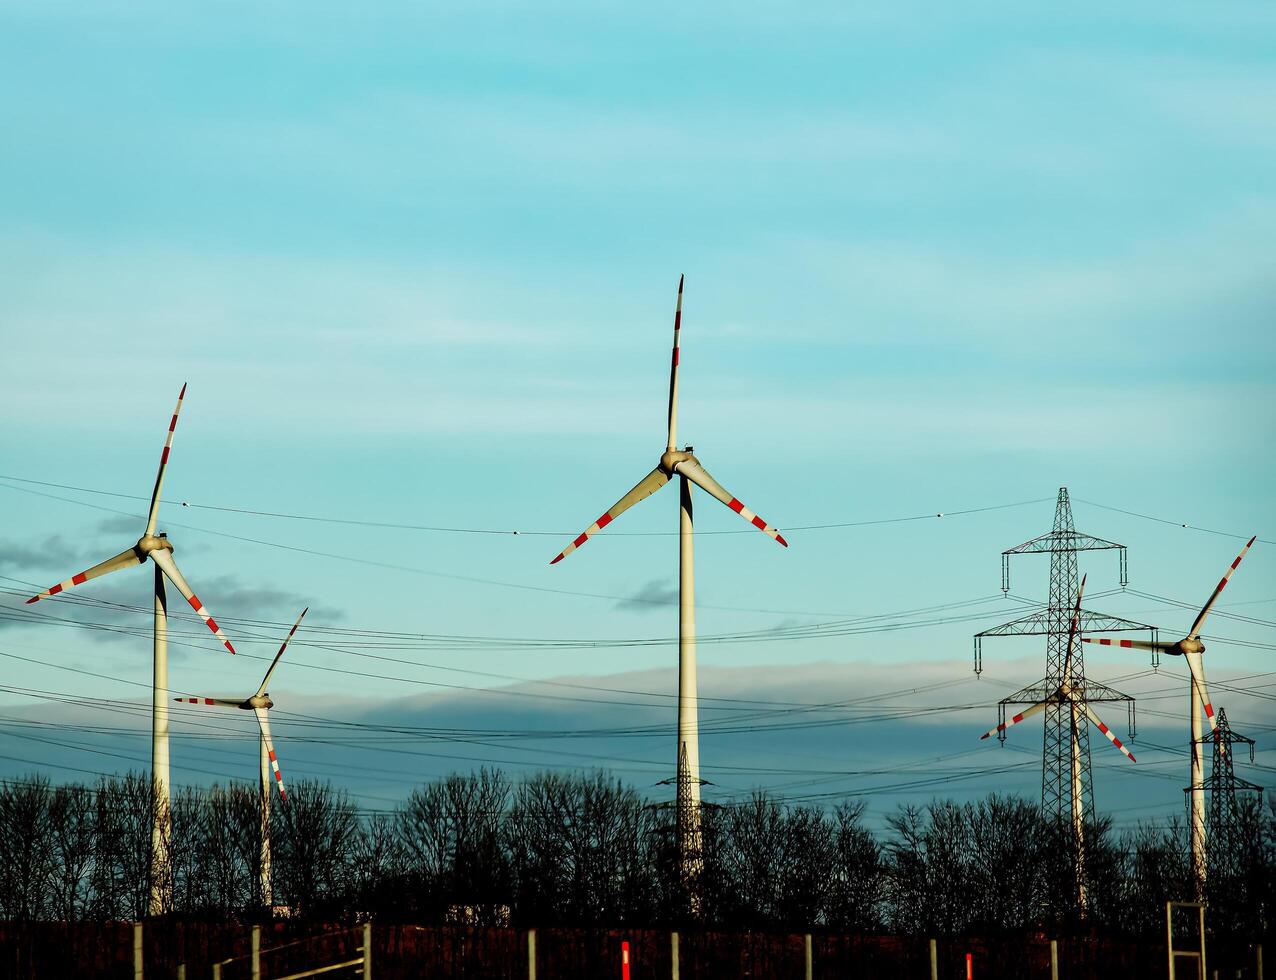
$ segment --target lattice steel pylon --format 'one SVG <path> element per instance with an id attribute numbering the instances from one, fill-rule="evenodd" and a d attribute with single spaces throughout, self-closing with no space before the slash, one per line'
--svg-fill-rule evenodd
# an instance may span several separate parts
<path id="1" fill-rule="evenodd" d="M 982 639 L 989 636 L 1046 635 L 1046 675 L 1043 680 L 1012 694 L 999 703 L 999 721 L 1004 724 L 1007 705 L 1032 704 L 1049 700 L 1061 685 L 1069 646 L 1070 627 L 1079 580 L 1077 552 L 1096 550 L 1118 550 L 1121 586 L 1128 584 L 1126 546 L 1077 531 L 1074 525 L 1067 488 L 1059 488 L 1053 530 L 1002 553 L 1002 592 L 1010 593 L 1009 559 L 1012 554 L 1050 554 L 1049 600 L 1046 607 L 975 635 L 975 673 L 982 673 Z M 1044 713 L 1042 792 L 1042 814 L 1062 827 L 1071 827 L 1077 907 L 1083 911 L 1086 905 L 1085 836 L 1095 822 L 1088 723 L 1073 704 L 1051 702 Z M 1134 734 L 1134 698 L 1085 677 L 1083 648 L 1078 636 L 1073 641 L 1071 655 L 1071 687 L 1083 702 L 1126 702 L 1131 738 Z M 1079 613 L 1079 632 L 1153 631 L 1151 626 L 1083 609 Z"/>
<path id="2" fill-rule="evenodd" d="M 701 808 L 699 800 L 699 791 L 704 782 L 693 773 L 689 764 L 687 747 L 684 742 L 679 748 L 676 793 L 676 833 L 678 853 L 681 857 L 681 872 L 685 893 L 688 897 L 692 914 L 699 912 L 699 885 L 704 866 L 702 843 Z"/>
<path id="3" fill-rule="evenodd" d="M 1203 736 L 1199 742 L 1203 749 L 1212 746 L 1212 765 L 1210 777 L 1201 786 L 1185 788 L 1189 820 L 1192 812 L 1190 801 L 1192 788 L 1203 789 L 1209 794 L 1207 825 L 1209 880 L 1230 881 L 1240 874 L 1245 864 L 1245 850 L 1250 840 L 1237 794 L 1255 794 L 1261 806 L 1263 787 L 1234 775 L 1232 745 L 1248 744 L 1250 761 L 1254 761 L 1254 740 L 1233 732 L 1228 724 L 1225 709 L 1219 708 L 1217 720 L 1217 731 Z"/>

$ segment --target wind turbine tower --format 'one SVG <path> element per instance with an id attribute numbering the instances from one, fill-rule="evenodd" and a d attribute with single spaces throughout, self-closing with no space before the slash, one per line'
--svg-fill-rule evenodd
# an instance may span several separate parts
<path id="1" fill-rule="evenodd" d="M 144 532 L 137 542 L 123 552 L 71 577 L 28 599 L 28 604 L 50 598 L 66 590 L 107 574 L 151 561 L 154 565 L 152 786 L 156 796 L 152 825 L 151 872 L 149 913 L 157 916 L 168 910 L 171 894 L 171 877 L 168 851 L 171 838 L 167 638 L 167 612 L 166 579 L 181 593 L 199 617 L 231 654 L 236 653 L 233 646 L 181 573 L 173 557 L 174 550 L 165 533 L 157 531 L 161 495 L 175 430 L 186 390 L 183 383 L 170 423 L 155 482 Z"/>
<path id="2" fill-rule="evenodd" d="M 1046 635 L 1046 677 L 1000 701 L 999 737 L 1004 739 L 1007 705 L 1044 705 L 1044 724 L 1041 808 L 1045 817 L 1057 821 L 1059 826 L 1071 826 L 1074 848 L 1074 869 L 1078 909 L 1085 909 L 1085 833 L 1094 823 L 1089 727 L 1084 718 L 1088 702 L 1126 702 L 1133 732 L 1133 698 L 1086 678 L 1081 644 L 1075 640 L 1079 633 L 1153 630 L 1150 626 L 1078 608 L 1075 632 L 1073 603 L 1079 592 L 1078 552 L 1096 550 L 1118 551 L 1121 586 L 1128 584 L 1126 546 L 1075 530 L 1067 487 L 1059 488 L 1052 530 L 1002 553 L 1002 589 L 1010 592 L 1009 564 L 1011 555 L 1048 554 L 1050 558 L 1048 606 L 1020 618 L 975 634 L 975 674 L 982 672 L 982 641 L 984 637 Z M 1072 695 L 1065 700 L 1055 696 L 1065 684 Z"/>
<path id="3" fill-rule="evenodd" d="M 1202 716 L 1208 719 L 1213 736 L 1219 736 L 1219 721 L 1209 695 L 1203 656 L 1206 648 L 1200 634 L 1212 609 L 1233 575 L 1256 540 L 1256 536 L 1250 538 L 1225 572 L 1184 638 L 1174 641 L 1113 640 L 1108 638 L 1086 638 L 1085 642 L 1106 646 L 1153 650 L 1153 665 L 1157 666 L 1159 653 L 1183 657 L 1189 671 L 1190 764 L 1189 813 L 1191 868 L 1198 900 L 1204 900 L 1208 866 L 1206 841 L 1207 829 L 1204 794 L 1203 755 Z"/>
<path id="4" fill-rule="evenodd" d="M 268 714 L 274 703 L 268 692 L 269 683 L 279 662 L 307 612 L 308 606 L 300 614 L 282 643 L 255 693 L 247 698 L 178 697 L 176 702 L 210 706 L 235 708 L 254 712 L 259 730 L 260 794 L 259 798 L 260 842 L 258 870 L 259 878 L 259 895 L 262 905 L 269 909 L 273 904 L 273 895 L 271 873 L 272 861 L 270 822 L 271 783 L 278 788 L 281 800 L 286 800 L 287 796 L 270 730 Z"/>
<path id="5" fill-rule="evenodd" d="M 550 564 L 558 563 L 630 508 L 657 491 L 677 476 L 680 494 L 679 539 L 679 657 L 677 744 L 675 750 L 677 842 L 681 875 L 694 904 L 695 882 L 701 869 L 700 773 L 698 747 L 698 710 L 695 625 L 692 486 L 696 485 L 784 547 L 787 543 L 781 534 L 720 485 L 702 466 L 690 447 L 677 448 L 677 416 L 683 281 L 680 277 L 675 315 L 667 414 L 667 444 L 655 468 L 554 558 Z"/>

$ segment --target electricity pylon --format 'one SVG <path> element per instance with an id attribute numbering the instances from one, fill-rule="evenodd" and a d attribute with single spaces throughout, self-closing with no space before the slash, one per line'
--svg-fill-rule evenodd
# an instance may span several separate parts
<path id="1" fill-rule="evenodd" d="M 1049 702 L 1044 715 L 1042 809 L 1044 817 L 1062 827 L 1071 827 L 1077 907 L 1086 908 L 1085 838 L 1095 819 L 1091 777 L 1089 729 L 1079 705 L 1101 702 L 1126 702 L 1131 739 L 1134 733 L 1134 703 L 1131 697 L 1086 677 L 1081 643 L 1071 639 L 1074 600 L 1079 588 L 1077 553 L 1087 550 L 1118 550 L 1121 586 L 1128 584 L 1126 546 L 1075 530 L 1067 488 L 1059 488 L 1052 530 L 1002 553 L 1002 589 L 1010 592 L 1009 559 L 1011 555 L 1050 554 L 1049 597 L 1047 607 L 975 635 L 975 673 L 982 672 L 982 638 L 993 636 L 1046 635 L 1046 677 L 999 702 L 999 722 L 1005 723 L 1007 706 Z M 1078 632 L 1153 631 L 1153 627 L 1081 608 Z M 1064 681 L 1065 665 L 1070 673 L 1069 685 L 1075 700 L 1071 703 L 1051 698 Z"/>
<path id="2" fill-rule="evenodd" d="M 1250 761 L 1254 761 L 1254 740 L 1233 732 L 1227 721 L 1225 709 L 1219 708 L 1216 731 L 1204 736 L 1198 741 L 1202 751 L 1212 747 L 1212 767 L 1210 777 L 1199 786 L 1186 788 L 1189 815 L 1194 811 L 1190 804 L 1192 789 L 1209 792 L 1209 803 L 1207 823 L 1209 878 L 1230 881 L 1240 874 L 1245 865 L 1245 851 L 1250 845 L 1238 794 L 1255 794 L 1261 806 L 1263 787 L 1235 775 L 1232 745 L 1248 744 Z"/>

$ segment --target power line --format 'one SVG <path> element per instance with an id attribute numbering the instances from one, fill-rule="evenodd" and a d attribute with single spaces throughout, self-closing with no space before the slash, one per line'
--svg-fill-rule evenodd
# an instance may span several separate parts
<path id="1" fill-rule="evenodd" d="M 1091 506 L 1162 524 L 1240 540 L 1247 540 L 1251 535 L 1213 529 L 1184 522 L 1170 520 L 1092 501 L 1084 500 L 1078 498 L 1078 502 Z M 1276 544 L 1276 540 L 1261 538 L 1257 541 L 1264 543 Z"/>
<path id="2" fill-rule="evenodd" d="M 178 503 L 166 502 L 161 506 L 184 508 L 305 522 L 399 530 L 461 534 L 516 536 L 574 537 L 577 531 L 528 530 L 501 528 L 453 527 L 312 515 L 182 501 Z M 780 529 L 787 531 L 819 530 L 901 523 L 945 518 L 1020 507 L 1041 502 L 1050 498 L 1039 498 L 1031 500 L 908 516 L 835 523 L 787 526 Z M 143 496 L 0 474 L 0 480 L 144 502 L 150 499 Z M 609 536 L 654 537 L 677 535 L 677 531 L 610 531 Z M 698 531 L 697 534 L 749 534 L 747 529 L 736 530 Z"/>

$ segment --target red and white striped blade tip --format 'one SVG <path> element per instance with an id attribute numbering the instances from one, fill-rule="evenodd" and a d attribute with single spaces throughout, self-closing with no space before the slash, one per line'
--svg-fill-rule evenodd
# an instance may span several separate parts
<path id="1" fill-rule="evenodd" d="M 770 536 L 787 549 L 788 543 L 778 530 L 768 524 L 765 520 L 745 506 L 742 501 L 733 496 L 727 506 L 757 528 Z"/>
<path id="2" fill-rule="evenodd" d="M 1133 762 L 1137 761 L 1132 753 L 1098 717 L 1093 711 L 1087 709 L 1087 713 L 1093 722 L 1111 743 L 1124 754 Z"/>

